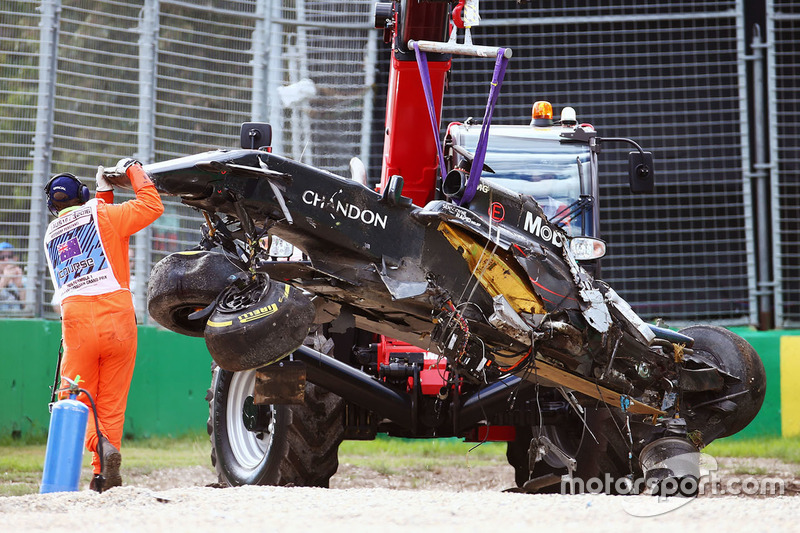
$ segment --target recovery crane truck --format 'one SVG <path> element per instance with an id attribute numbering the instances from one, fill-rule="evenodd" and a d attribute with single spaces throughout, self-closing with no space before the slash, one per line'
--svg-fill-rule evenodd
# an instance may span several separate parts
<path id="1" fill-rule="evenodd" d="M 680 493 L 696 491 L 697 464 L 685 461 L 711 440 L 738 432 L 756 416 L 765 395 L 765 373 L 758 355 L 743 339 L 718 326 L 693 326 L 677 332 L 644 323 L 612 288 L 592 275 L 606 245 L 598 238 L 598 152 L 603 143 L 626 142 L 632 145 L 629 168 L 633 193 L 653 189 L 653 157 L 629 139 L 604 139 L 568 107 L 556 118 L 549 103 L 537 102 L 530 125 L 491 126 L 493 106 L 512 50 L 472 44 L 469 27 L 476 20 L 473 2 L 398 0 L 376 4 L 376 23 L 392 48 L 382 173 L 378 190 L 271 152 L 269 125 L 243 124 L 240 149 L 211 151 L 145 166 L 159 190 L 201 211 L 205 220 L 198 248 L 169 255 L 154 267 L 149 283 L 148 310 L 157 323 L 182 334 L 204 337 L 215 364 L 209 396 L 212 458 L 222 483 L 327 486 L 338 468 L 337 449 L 343 439 L 373 439 L 379 434 L 411 438 L 462 438 L 474 441 L 505 441 L 520 491 L 552 491 L 565 481 L 610 475 L 615 479 L 646 479 L 650 488 L 678 487 Z M 451 124 L 442 143 L 439 136 L 442 101 L 451 61 L 462 54 L 496 60 L 484 121 Z"/>

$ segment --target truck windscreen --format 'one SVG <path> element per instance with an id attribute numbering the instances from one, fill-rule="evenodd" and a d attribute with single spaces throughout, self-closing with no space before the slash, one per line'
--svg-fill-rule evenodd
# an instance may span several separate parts
<path id="1" fill-rule="evenodd" d="M 587 145 L 572 143 L 562 143 L 555 139 L 543 139 L 512 135 L 497 135 L 491 134 L 484 163 L 493 169 L 495 173 L 483 172 L 482 179 L 492 182 L 519 193 L 532 196 L 542 208 L 549 220 L 561 214 L 581 197 L 581 172 L 587 185 L 587 178 L 591 176 L 590 151 Z M 576 235 L 581 233 L 581 214 L 566 221 L 563 225 L 569 234 Z M 465 140 L 468 145 L 464 147 L 474 153 L 478 135 L 467 135 Z"/>

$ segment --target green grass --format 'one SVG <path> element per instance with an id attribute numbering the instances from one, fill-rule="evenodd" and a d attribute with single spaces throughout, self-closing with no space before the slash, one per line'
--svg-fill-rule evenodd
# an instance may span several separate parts
<path id="1" fill-rule="evenodd" d="M 733 473 L 737 475 L 768 475 L 772 473 L 766 468 L 752 465 L 742 465 L 734 468 Z"/>
<path id="2" fill-rule="evenodd" d="M 160 437 L 123 441 L 124 469 L 129 473 L 148 474 L 158 469 L 188 467 L 199 465 L 210 466 L 208 437 L 204 435 L 195 434 L 174 438 Z M 41 480 L 47 444 L 37 443 L 6 442 L 0 445 L 0 496 L 11 496 L 38 493 Z M 88 452 L 83 455 L 81 486 L 87 485 L 90 478 L 91 468 L 91 456 Z"/>
<path id="3" fill-rule="evenodd" d="M 379 436 L 375 441 L 344 441 L 339 449 L 339 459 L 341 463 L 349 463 L 371 468 L 379 472 L 388 474 L 406 470 L 410 468 L 430 469 L 436 466 L 467 465 L 473 466 L 501 464 L 506 464 L 506 443 L 490 442 L 481 444 L 465 442 L 455 438 L 441 439 L 399 439 Z"/>
<path id="4" fill-rule="evenodd" d="M 751 457 L 774 458 L 789 463 L 800 463 L 800 437 L 785 438 L 777 437 L 764 437 L 756 439 L 724 439 L 715 441 L 705 448 L 703 452 L 715 457 Z"/>

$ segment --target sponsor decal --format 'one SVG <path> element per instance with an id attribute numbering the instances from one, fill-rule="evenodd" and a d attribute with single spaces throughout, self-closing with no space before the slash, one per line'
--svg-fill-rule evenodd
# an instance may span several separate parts
<path id="1" fill-rule="evenodd" d="M 92 211 L 91 207 L 82 207 L 84 208 L 77 209 L 58 218 L 51 222 L 51 229 L 55 231 L 63 228 L 66 226 L 81 225 L 86 223 L 89 221 L 81 219 L 92 216 Z"/>
<path id="2" fill-rule="evenodd" d="M 88 258 L 83 260 L 73 263 L 69 265 L 65 268 L 59 270 L 58 275 L 58 279 L 64 278 L 71 273 L 76 272 L 94 267 L 95 263 L 93 258 Z"/>
<path id="3" fill-rule="evenodd" d="M 553 245 L 559 247 L 563 247 L 563 240 L 562 236 L 559 232 L 554 230 L 549 226 L 544 223 L 544 219 L 541 217 L 536 217 L 530 212 L 526 212 L 523 228 L 527 232 L 532 234 L 540 239 Z"/>
<path id="4" fill-rule="evenodd" d="M 331 213 L 334 217 L 340 215 L 352 220 L 360 221 L 365 224 L 386 229 L 387 216 L 375 212 L 369 209 L 338 200 L 332 197 L 329 199 L 322 195 L 310 190 L 305 190 L 302 195 L 302 199 L 305 204 L 323 209 Z"/>
<path id="5" fill-rule="evenodd" d="M 442 204 L 441 209 L 442 212 L 460 220 L 467 224 L 477 228 L 481 227 L 481 219 L 476 215 L 469 211 L 452 204 Z"/>
<path id="6" fill-rule="evenodd" d="M 492 220 L 496 222 L 502 222 L 505 217 L 505 211 L 504 207 L 501 203 L 497 202 L 493 202 L 489 208 L 489 214 Z"/>

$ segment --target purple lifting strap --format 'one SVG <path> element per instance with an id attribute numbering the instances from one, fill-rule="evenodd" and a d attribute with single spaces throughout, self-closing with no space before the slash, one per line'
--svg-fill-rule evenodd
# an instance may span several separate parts
<path id="1" fill-rule="evenodd" d="M 506 48 L 499 48 L 492 79 L 491 86 L 480 135 L 470 173 L 463 196 L 458 205 L 464 205 L 470 202 L 476 193 L 481 174 L 488 142 L 488 134 L 493 112 L 502 83 L 508 61 L 505 55 Z M 425 52 L 420 50 L 418 45 L 415 41 L 413 44 L 430 118 L 431 127 L 436 143 L 440 169 L 440 174 L 444 179 L 445 173 L 445 166 L 439 134 L 439 126 L 435 112 L 429 71 Z"/>
<path id="2" fill-rule="evenodd" d="M 443 178 L 445 174 L 445 167 L 439 133 L 439 125 L 436 116 L 434 107 L 430 77 L 427 61 L 427 57 L 425 51 L 420 51 L 417 41 L 413 45 L 427 105 L 433 134 L 436 141 L 437 152 L 440 168 L 440 174 Z"/>
<path id="3" fill-rule="evenodd" d="M 498 52 L 483 122 L 479 138 L 466 187 L 461 199 L 459 205 L 466 205 L 474 198 L 480 179 L 488 143 L 488 135 L 494 108 L 499 94 L 508 61 L 504 48 L 500 48 Z"/>

